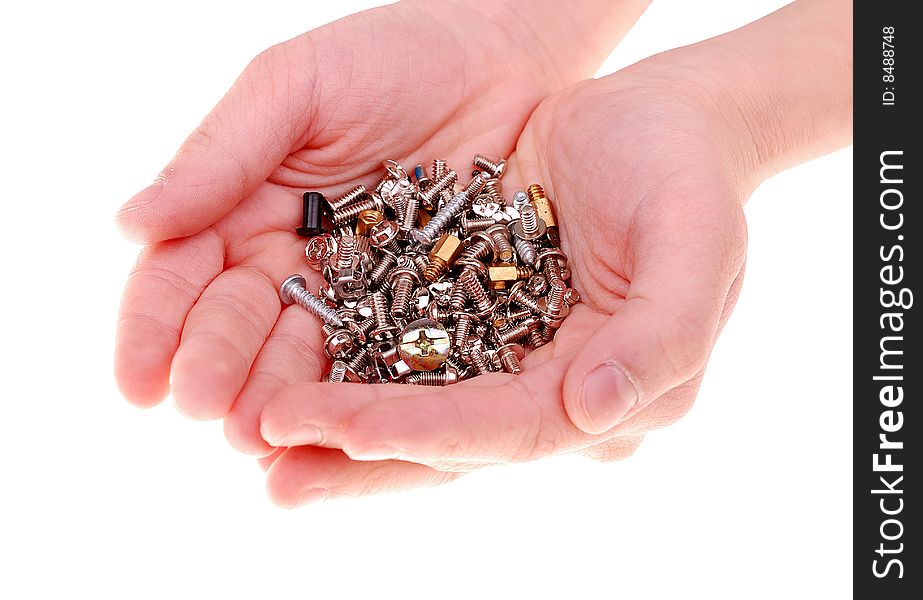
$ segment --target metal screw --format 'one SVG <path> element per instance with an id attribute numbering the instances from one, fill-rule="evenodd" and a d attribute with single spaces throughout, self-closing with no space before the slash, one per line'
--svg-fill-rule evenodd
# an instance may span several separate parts
<path id="1" fill-rule="evenodd" d="M 302 275 L 296 274 L 288 277 L 282 284 L 280 288 L 280 298 L 286 305 L 297 304 L 320 318 L 327 323 L 342 328 L 343 323 L 337 315 L 335 310 L 327 306 L 322 300 L 305 289 L 306 281 Z"/>
<path id="2" fill-rule="evenodd" d="M 434 320 L 424 318 L 409 323 L 401 332 L 398 350 L 403 361 L 415 371 L 431 371 L 443 365 L 451 350 L 452 345 L 449 334 L 443 326 Z"/>
<path id="3" fill-rule="evenodd" d="M 417 165 L 410 176 L 397 161 L 384 161 L 385 174 L 370 193 L 361 184 L 335 200 L 325 200 L 317 191 L 304 194 L 302 233 L 309 236 L 320 224 L 321 204 L 329 205 L 334 225 L 332 233 L 312 236 L 305 248 L 306 260 L 325 277 L 317 297 L 307 291 L 303 276 L 291 275 L 280 288 L 280 298 L 287 304 L 297 303 L 323 319 L 324 353 L 333 361 L 326 379 L 333 382 L 400 383 L 415 385 L 447 385 L 475 375 L 501 370 L 516 374 L 522 372 L 523 343 L 537 348 L 549 342 L 580 295 L 568 285 L 567 256 L 558 249 L 553 207 L 538 184 L 512 195 L 512 203 L 503 198 L 501 181 L 507 163 L 478 155 L 472 160 L 476 170 L 460 192 L 455 193 L 458 176 L 442 159 L 433 160 L 430 179 L 422 165 Z"/>
<path id="4" fill-rule="evenodd" d="M 486 172 L 493 178 L 498 179 L 502 177 L 506 167 L 506 159 L 501 159 L 497 161 L 493 161 L 480 154 L 476 154 L 473 159 L 473 165 L 482 171 Z"/>
<path id="5" fill-rule="evenodd" d="M 411 230 L 408 234 L 409 238 L 427 248 L 432 246 L 436 238 L 453 218 L 463 210 L 468 200 L 468 196 L 463 192 L 454 195 L 452 200 L 440 209 L 424 227 L 422 230 L 418 229 Z"/>
<path id="6" fill-rule="evenodd" d="M 335 212 L 344 208 L 356 201 L 366 194 L 366 189 L 363 185 L 359 185 L 344 194 L 337 199 L 332 201 L 328 201 L 331 211 Z"/>
<path id="7" fill-rule="evenodd" d="M 507 373 L 518 374 L 522 372 L 520 361 L 525 355 L 524 349 L 521 345 L 514 343 L 506 343 L 496 350 L 502 366 Z"/>

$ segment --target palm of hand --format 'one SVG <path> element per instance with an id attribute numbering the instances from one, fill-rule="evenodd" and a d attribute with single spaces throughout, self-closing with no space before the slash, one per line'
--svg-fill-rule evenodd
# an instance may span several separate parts
<path id="1" fill-rule="evenodd" d="M 229 95 L 231 109 L 211 115 L 186 145 L 229 166 L 219 174 L 209 165 L 167 175 L 165 192 L 181 177 L 188 188 L 205 190 L 193 204 L 204 205 L 197 215 L 186 206 L 177 206 L 174 234 L 199 233 L 146 247 L 126 288 L 117 353 L 117 376 L 125 394 L 140 404 L 157 403 L 169 385 L 178 408 L 197 419 L 227 416 L 225 427 L 232 444 L 245 451 L 265 455 L 272 450 L 259 436 L 259 413 L 266 401 L 288 383 L 319 380 L 324 365 L 319 329 L 311 316 L 299 311 L 280 312 L 277 284 L 290 273 L 303 271 L 303 240 L 291 232 L 300 215 L 300 190 L 317 189 L 331 197 L 379 177 L 382 157 L 401 158 L 407 164 L 439 156 L 456 165 L 466 165 L 475 152 L 508 155 L 531 110 L 548 91 L 539 65 L 524 61 L 514 76 L 494 77 L 489 66 L 495 64 L 471 50 L 502 40 L 503 32 L 487 22 L 472 32 L 448 8 L 430 21 L 440 35 L 423 33 L 401 6 L 359 14 L 267 51 L 254 61 Z M 210 133 L 238 127 L 267 140 L 257 156 Z M 215 198 L 243 193 L 243 197 L 230 211 Z M 485 37 L 481 46 L 473 43 L 472 35 Z M 235 104 L 251 110 L 235 112 Z"/>
<path id="2" fill-rule="evenodd" d="M 667 88 L 643 87 L 623 77 L 580 84 L 546 100 L 531 118 L 520 139 L 503 182 L 510 187 L 541 181 L 555 201 L 563 246 L 568 256 L 573 285 L 582 295 L 552 342 L 526 356 L 523 375 L 491 374 L 442 390 L 437 398 L 431 391 L 390 386 L 361 395 L 315 384 L 290 387 L 265 408 L 262 430 L 272 438 L 306 422 L 323 430 L 312 442 L 347 453 L 310 447 L 288 448 L 272 465 L 268 488 L 283 505 L 305 502 L 305 490 L 350 495 L 445 481 L 462 472 L 492 463 L 527 460 L 575 449 L 605 460 L 624 458 L 638 446 L 645 432 L 673 422 L 687 411 L 695 396 L 713 340 L 732 309 L 742 276 L 746 234 L 738 197 L 730 188 L 717 143 L 711 144 L 713 128 L 701 110 Z M 629 364 L 643 393 L 639 403 L 618 426 L 597 436 L 574 427 L 574 401 L 587 374 L 614 345 L 620 347 L 620 362 Z M 298 435 L 290 435 L 282 442 L 299 443 Z"/>

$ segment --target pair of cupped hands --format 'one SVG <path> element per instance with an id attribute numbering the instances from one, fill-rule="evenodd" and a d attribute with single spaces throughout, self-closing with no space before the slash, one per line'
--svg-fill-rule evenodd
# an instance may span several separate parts
<path id="1" fill-rule="evenodd" d="M 196 419 L 222 419 L 233 447 L 256 456 L 268 472 L 268 490 L 278 504 L 293 506 L 329 497 L 361 495 L 445 482 L 478 467 L 577 451 L 603 461 L 631 455 L 647 431 L 673 423 L 691 407 L 712 347 L 736 300 L 744 268 L 746 231 L 741 204 L 753 185 L 739 138 L 750 135 L 735 110 L 688 66 L 689 49 L 659 55 L 602 79 L 588 79 L 647 4 L 635 1 L 579 18 L 551 14 L 539 25 L 540 2 L 527 18 L 499 2 L 489 9 L 474 4 L 444 3 L 422 15 L 415 4 L 401 3 L 348 17 L 274 47 L 256 57 L 152 185 L 128 201 L 116 217 L 127 237 L 145 245 L 126 285 L 117 334 L 116 377 L 124 396 L 139 406 L 152 406 L 171 393 L 179 412 Z M 319 319 L 298 307 L 286 308 L 279 301 L 278 286 L 290 273 L 303 272 L 315 288 L 320 276 L 304 266 L 304 239 L 296 236 L 303 190 L 319 190 L 330 197 L 379 178 L 384 157 L 409 166 L 441 157 L 460 173 L 467 172 L 474 153 L 507 158 L 505 193 L 540 181 L 554 202 L 574 287 L 582 296 L 551 343 L 527 355 L 521 376 L 496 373 L 442 388 L 321 383 L 327 365 Z"/>

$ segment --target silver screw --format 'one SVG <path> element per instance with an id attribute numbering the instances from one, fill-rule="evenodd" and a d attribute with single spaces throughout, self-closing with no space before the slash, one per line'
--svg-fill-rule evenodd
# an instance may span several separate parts
<path id="1" fill-rule="evenodd" d="M 464 191 L 454 195 L 448 203 L 439 210 L 423 228 L 422 230 L 418 229 L 411 230 L 408 234 L 409 238 L 425 247 L 431 247 L 448 223 L 463 210 L 468 201 L 468 196 Z"/>
<path id="2" fill-rule="evenodd" d="M 299 274 L 294 274 L 287 278 L 280 287 L 280 298 L 285 305 L 297 304 L 320 318 L 326 323 L 340 327 L 344 325 L 335 310 L 326 305 L 322 300 L 307 290 L 305 278 Z"/>

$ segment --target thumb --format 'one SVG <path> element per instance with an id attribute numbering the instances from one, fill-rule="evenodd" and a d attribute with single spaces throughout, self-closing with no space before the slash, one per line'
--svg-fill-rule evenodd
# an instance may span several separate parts
<path id="1" fill-rule="evenodd" d="M 597 330 L 571 364 L 564 381 L 564 401 L 569 418 L 579 429 L 591 434 L 602 434 L 632 416 L 664 393 L 696 376 L 705 365 L 715 338 L 726 297 L 743 260 L 742 219 L 731 214 L 725 223 L 711 214 L 709 223 L 684 223 L 679 231 L 687 231 L 691 234 L 685 237 L 664 222 L 677 215 L 658 220 L 658 233 L 649 235 L 635 252 L 635 267 L 626 302 Z"/>
<path id="2" fill-rule="evenodd" d="M 118 211 L 116 221 L 125 236 L 133 241 L 148 243 L 195 234 L 224 216 L 273 172 L 290 152 L 306 126 L 303 120 L 311 102 L 314 67 L 307 34 L 264 51 L 252 61 L 224 97 L 185 141 L 175 156 L 152 184 L 135 195 Z"/>

